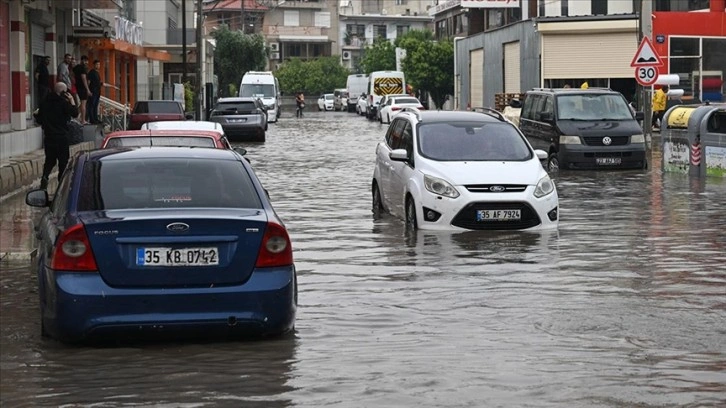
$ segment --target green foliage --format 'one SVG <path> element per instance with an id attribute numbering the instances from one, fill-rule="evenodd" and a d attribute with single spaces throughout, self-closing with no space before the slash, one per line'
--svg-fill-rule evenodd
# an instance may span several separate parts
<path id="1" fill-rule="evenodd" d="M 189 82 L 185 82 L 184 87 L 185 111 L 189 112 L 195 110 L 195 104 L 194 106 L 195 96 L 195 87 Z"/>
<path id="2" fill-rule="evenodd" d="M 454 53 L 453 42 L 449 40 L 433 41 L 430 34 L 425 34 L 420 31 L 413 30 L 400 39 L 401 46 L 406 49 L 407 54 L 402 64 L 402 69 L 406 76 L 406 80 L 413 88 L 428 91 L 434 103 L 436 108 L 440 108 L 446 100 L 447 95 L 453 94 L 454 88 Z"/>
<path id="3" fill-rule="evenodd" d="M 395 70 L 396 66 L 395 59 L 395 46 L 389 41 L 380 37 L 375 39 L 372 45 L 366 46 L 365 51 L 359 65 L 367 75 L 375 71 L 390 70 Z"/>
<path id="4" fill-rule="evenodd" d="M 236 84 L 232 83 L 231 83 L 229 84 L 228 85 L 228 95 L 233 96 L 237 96 L 238 94 L 238 89 Z"/>
<path id="5" fill-rule="evenodd" d="M 220 83 L 225 84 L 236 84 L 240 83 L 243 76 L 247 71 L 262 70 L 266 67 L 267 55 L 262 35 L 256 34 L 243 34 L 240 30 L 230 31 L 226 25 L 223 25 L 212 34 L 216 42 L 214 67 Z M 236 93 L 227 96 L 237 96 Z M 227 89 L 228 93 L 232 89 Z"/>
<path id="6" fill-rule="evenodd" d="M 324 57 L 316 59 L 305 61 L 298 59 L 292 59 L 285 62 L 282 65 L 275 73 L 279 81 L 281 89 L 287 95 L 293 94 L 302 90 L 305 94 L 316 95 L 326 92 L 331 92 L 336 88 L 340 88 L 345 87 L 349 71 L 339 63 L 338 57 Z"/>

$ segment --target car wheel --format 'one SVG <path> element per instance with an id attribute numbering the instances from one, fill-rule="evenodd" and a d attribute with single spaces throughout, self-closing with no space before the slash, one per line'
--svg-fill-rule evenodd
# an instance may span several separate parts
<path id="1" fill-rule="evenodd" d="M 547 165 L 547 170 L 550 171 L 554 172 L 558 171 L 560 167 L 558 158 L 557 153 L 551 153 L 548 158 Z"/>
<path id="2" fill-rule="evenodd" d="M 387 118 L 387 122 L 385 123 L 390 124 L 391 122 L 390 113 L 389 115 L 388 113 Z"/>
<path id="3" fill-rule="evenodd" d="M 261 142 L 265 142 L 266 138 L 266 133 L 267 132 L 263 131 L 258 135 L 258 141 Z"/>
<path id="4" fill-rule="evenodd" d="M 382 199 L 379 188 L 376 182 L 374 180 L 372 190 L 372 210 L 374 214 L 378 214 L 383 212 L 384 208 L 382 203 Z"/>
<path id="5" fill-rule="evenodd" d="M 320 105 L 318 105 L 318 111 L 321 111 L 322 109 L 321 110 Z"/>
<path id="6" fill-rule="evenodd" d="M 406 227 L 412 230 L 417 230 L 417 223 L 415 203 L 412 197 L 408 196 L 406 200 L 406 210 L 405 214 L 406 218 Z"/>
<path id="7" fill-rule="evenodd" d="M 648 163 L 647 159 L 645 160 L 644 161 L 642 169 L 647 170 L 648 168 Z"/>

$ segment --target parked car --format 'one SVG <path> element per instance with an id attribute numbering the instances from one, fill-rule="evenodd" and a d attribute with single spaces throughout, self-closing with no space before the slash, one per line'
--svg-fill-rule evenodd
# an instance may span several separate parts
<path id="1" fill-rule="evenodd" d="M 380 109 L 387 104 L 389 99 L 395 97 L 411 97 L 407 94 L 393 94 L 389 95 L 383 95 L 376 104 L 375 108 L 373 110 L 373 117 L 368 119 L 374 119 L 380 122 L 382 119 L 380 115 Z"/>
<path id="2" fill-rule="evenodd" d="M 334 89 L 334 101 L 333 105 L 335 111 L 347 110 L 348 100 L 349 95 L 347 89 Z"/>
<path id="3" fill-rule="evenodd" d="M 621 93 L 605 88 L 570 88 L 554 89 L 536 88 L 526 93 L 519 121 L 520 129 L 534 147 L 548 152 L 547 168 L 552 171 L 560 169 L 576 169 L 647 168 L 645 137 L 638 121 L 644 117 L 642 112 L 633 112 Z"/>
<path id="4" fill-rule="evenodd" d="M 105 136 L 100 148 L 137 147 L 143 146 L 148 147 L 169 146 L 192 147 L 203 147 L 225 149 L 231 149 L 232 147 L 222 132 L 204 130 L 144 130 L 124 131 L 119 131 L 110 133 Z"/>
<path id="5" fill-rule="evenodd" d="M 376 146 L 376 161 L 372 182 L 372 202 L 374 214 L 386 211 L 404 220 L 409 229 L 504 230 L 518 229 L 527 230 L 553 229 L 558 227 L 558 195 L 554 184 L 540 162 L 548 154 L 540 150 L 534 150 L 515 126 L 498 113 L 420 111 L 414 108 L 406 108 L 394 118 L 388 129 L 384 140 Z"/>
<path id="6" fill-rule="evenodd" d="M 333 110 L 334 108 L 334 94 L 330 93 L 326 93 L 328 94 L 321 94 L 317 102 L 319 111 L 325 110 L 326 111 Z"/>
<path id="7" fill-rule="evenodd" d="M 264 104 L 258 98 L 250 97 L 228 97 L 219 99 L 210 114 L 209 121 L 220 123 L 226 135 L 230 140 L 237 141 L 253 141 L 264 142 L 266 138 L 266 131 L 268 128 L 267 115 Z"/>
<path id="8" fill-rule="evenodd" d="M 404 108 L 411 107 L 423 110 L 424 108 L 418 99 L 410 96 L 398 96 L 394 97 L 385 98 L 385 105 L 381 105 L 379 111 L 379 122 L 389 124 L 394 116 Z"/>
<path id="9" fill-rule="evenodd" d="M 356 112 L 360 115 L 366 115 L 367 107 L 367 96 L 365 93 L 361 94 L 356 105 Z"/>
<path id="10" fill-rule="evenodd" d="M 36 263 L 42 334 L 68 343 L 99 338 L 126 339 L 130 336 L 222 336 L 273 335 L 292 330 L 297 306 L 297 283 L 290 238 L 254 171 L 242 156 L 231 150 L 156 147 L 148 148 L 99 149 L 73 156 L 60 182 L 55 198 L 51 202 L 45 190 L 31 190 L 25 198 L 28 205 L 45 209 L 37 226 L 39 245 Z"/>
<path id="11" fill-rule="evenodd" d="M 190 120 L 194 118 L 192 114 L 185 114 L 181 102 L 170 100 L 148 100 L 146 101 L 137 101 L 134 105 L 132 112 L 128 115 L 127 126 L 127 130 L 139 130 L 144 123 L 156 121 L 171 121 Z"/>

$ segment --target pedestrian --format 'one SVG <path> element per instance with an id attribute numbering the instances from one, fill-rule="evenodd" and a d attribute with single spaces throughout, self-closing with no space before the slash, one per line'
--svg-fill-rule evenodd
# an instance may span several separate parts
<path id="1" fill-rule="evenodd" d="M 80 106 L 80 100 L 77 93 L 76 83 L 76 79 L 73 70 L 76 65 L 76 61 L 75 57 L 71 56 L 70 58 L 70 62 L 68 65 L 69 70 L 70 84 L 68 89 L 74 99 L 76 107 Z"/>
<path id="2" fill-rule="evenodd" d="M 50 56 L 45 56 L 37 67 L 36 67 L 34 75 L 35 79 L 37 99 L 37 105 L 38 107 L 48 94 L 50 90 L 50 76 L 48 68 L 51 59 Z"/>
<path id="3" fill-rule="evenodd" d="M 79 120 L 81 124 L 86 124 L 86 114 L 87 102 L 92 93 L 90 89 L 87 77 L 88 73 L 88 56 L 82 55 L 79 64 L 73 67 L 73 71 L 75 79 L 76 92 L 80 101 L 79 110 Z"/>
<path id="4" fill-rule="evenodd" d="M 652 98 L 652 107 L 653 113 L 651 126 L 655 129 L 659 129 L 662 121 L 664 112 L 666 108 L 668 86 L 664 86 L 655 91 Z"/>
<path id="5" fill-rule="evenodd" d="M 58 178 L 59 182 L 70 157 L 69 144 L 69 128 L 68 122 L 73 118 L 78 116 L 78 110 L 73 97 L 68 91 L 67 85 L 63 82 L 57 82 L 53 90 L 42 102 L 38 111 L 37 118 L 43 129 L 45 158 L 40 186 L 43 190 L 47 188 L 50 174 L 57 161 L 58 167 Z"/>
<path id="6" fill-rule="evenodd" d="M 72 85 L 72 82 L 70 74 L 70 65 L 72 61 L 72 57 L 71 54 L 65 54 L 63 61 L 60 62 L 57 68 L 57 81 L 65 83 L 68 89 L 70 89 Z"/>
<path id="7" fill-rule="evenodd" d="M 589 85 L 587 81 L 586 81 L 582 83 L 580 87 L 582 89 L 588 89 L 589 87 Z"/>
<path id="8" fill-rule="evenodd" d="M 305 100 L 304 95 L 302 91 L 301 91 L 296 94 L 296 102 L 297 106 L 296 115 L 298 118 L 303 117 L 303 110 L 305 106 Z"/>
<path id="9" fill-rule="evenodd" d="M 98 116 L 98 110 L 100 98 L 101 87 L 105 84 L 101 81 L 100 72 L 100 61 L 96 58 L 93 62 L 93 68 L 88 72 L 87 79 L 89 84 L 90 92 L 88 100 L 86 120 L 92 124 L 99 124 L 100 122 Z"/>

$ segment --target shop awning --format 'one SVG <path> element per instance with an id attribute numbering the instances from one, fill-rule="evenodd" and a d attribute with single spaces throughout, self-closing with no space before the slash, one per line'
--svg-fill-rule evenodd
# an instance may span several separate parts
<path id="1" fill-rule="evenodd" d="M 116 39 L 104 38 L 85 38 L 80 40 L 80 45 L 85 48 L 91 51 L 104 50 L 113 50 L 137 56 L 138 57 L 152 60 L 163 61 L 169 61 L 172 59 L 172 55 L 167 52 L 158 50 L 150 46 L 147 47 L 129 43 L 128 42 Z"/>

